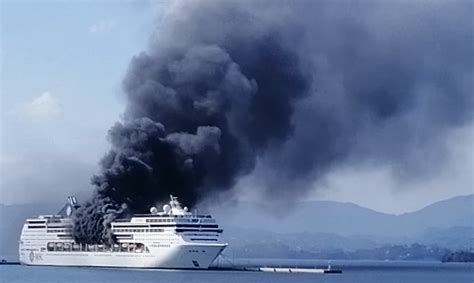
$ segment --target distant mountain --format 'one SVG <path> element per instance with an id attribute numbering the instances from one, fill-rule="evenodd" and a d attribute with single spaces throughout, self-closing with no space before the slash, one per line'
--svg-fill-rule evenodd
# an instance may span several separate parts
<path id="1" fill-rule="evenodd" d="M 396 259 L 420 259 L 424 258 L 440 259 L 448 249 L 455 250 L 461 249 L 470 250 L 474 247 L 474 195 L 456 197 L 430 205 L 418 211 L 397 216 L 378 212 L 349 203 L 343 203 L 328 201 L 316 201 L 300 203 L 282 212 L 273 213 L 257 204 L 245 203 L 224 209 L 219 208 L 212 212 L 225 228 L 225 236 L 230 245 L 226 251 L 227 255 L 244 257 L 261 256 L 269 257 L 322 258 L 335 258 L 382 259 L 385 252 L 397 254 Z M 424 245 L 422 249 L 418 244 Z M 416 251 L 417 257 L 413 256 Z"/>
<path id="2" fill-rule="evenodd" d="M 459 196 L 434 203 L 418 211 L 401 215 L 397 217 L 402 224 L 406 224 L 411 229 L 416 229 L 417 226 L 447 228 L 455 226 L 474 226 L 474 193 L 473 195 Z"/>
<path id="3" fill-rule="evenodd" d="M 241 258 L 279 258 L 312 259 L 381 260 L 440 260 L 446 255 L 451 253 L 452 249 L 441 247 L 436 244 L 432 245 L 420 244 L 418 241 L 406 243 L 380 243 L 366 238 L 351 236 L 347 237 L 329 233 L 306 233 L 280 234 L 272 232 L 250 229 L 229 228 L 226 233 L 228 234 L 227 239 L 229 246 L 224 252 L 224 257 Z"/>
<path id="4" fill-rule="evenodd" d="M 474 227 L 470 226 L 456 226 L 448 228 L 431 228 L 427 229 L 423 232 L 413 238 L 413 240 L 421 244 L 430 245 L 436 245 L 449 248 L 454 250 L 463 249 L 470 250 L 474 249 Z"/>
<path id="5" fill-rule="evenodd" d="M 398 215 L 385 214 L 350 203 L 343 203 L 331 201 L 315 201 L 299 203 L 283 211 L 271 211 L 253 203 L 240 203 L 232 207 L 224 207 L 214 208 L 211 212 L 225 225 L 236 227 L 262 229 L 279 233 L 307 232 L 314 233 L 334 233 L 347 236 L 354 235 L 363 235 L 374 236 L 385 239 L 405 237 L 411 238 L 431 228 L 448 228 L 456 226 L 474 227 L 474 195 L 467 195 L 453 198 L 435 203 L 415 212 Z"/>

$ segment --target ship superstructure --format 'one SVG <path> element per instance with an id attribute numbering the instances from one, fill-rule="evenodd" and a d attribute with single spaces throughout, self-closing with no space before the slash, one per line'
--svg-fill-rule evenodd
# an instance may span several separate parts
<path id="1" fill-rule="evenodd" d="M 149 214 L 134 215 L 129 219 L 117 219 L 111 223 L 111 229 L 116 240 L 114 244 L 86 244 L 76 243 L 72 236 L 72 221 L 71 216 L 74 210 L 79 207 L 74 197 L 69 197 L 69 203 L 56 215 L 41 215 L 37 218 L 27 219 L 22 230 L 19 247 L 20 263 L 30 265 L 90 266 L 115 267 L 158 268 L 175 268 L 206 269 L 223 250 L 228 245 L 222 241 L 222 230 L 212 216 L 188 212 L 187 208 L 181 206 L 176 197 L 170 196 L 170 203 L 163 206 L 163 210 L 159 212 L 157 208 L 152 207 Z"/>

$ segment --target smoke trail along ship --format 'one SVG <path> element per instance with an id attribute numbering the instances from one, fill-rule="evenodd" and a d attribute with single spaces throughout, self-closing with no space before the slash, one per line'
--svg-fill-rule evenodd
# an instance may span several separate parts
<path id="1" fill-rule="evenodd" d="M 112 245 L 98 244 L 83 244 L 75 242 L 71 233 L 73 224 L 71 217 L 73 211 L 79 207 L 75 197 L 69 197 L 69 203 L 56 215 L 41 215 L 37 218 L 27 219 L 23 227 L 19 244 L 19 258 L 21 264 L 32 265 L 122 267 L 147 268 L 169 268 L 206 269 L 227 246 L 222 239 L 222 230 L 210 215 L 199 215 L 188 212 L 187 207 L 182 207 L 176 197 L 171 196 L 170 203 L 163 206 L 163 211 L 159 213 L 157 208 L 152 207 L 149 214 L 141 214 L 135 215 L 129 219 L 117 219 L 111 223 L 111 228 L 116 238 L 116 243 Z"/>

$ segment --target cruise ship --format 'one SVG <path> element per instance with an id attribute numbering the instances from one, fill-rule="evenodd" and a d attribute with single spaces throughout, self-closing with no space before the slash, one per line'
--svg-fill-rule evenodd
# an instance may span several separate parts
<path id="1" fill-rule="evenodd" d="M 69 197 L 69 203 L 56 215 L 41 215 L 36 218 L 27 219 L 23 227 L 19 244 L 19 255 L 20 263 L 25 265 L 80 266 L 149 268 L 207 269 L 227 245 L 222 239 L 223 230 L 219 228 L 216 220 L 209 215 L 200 215 L 188 211 L 187 207 L 183 208 L 176 197 L 170 196 L 170 203 L 165 205 L 160 213 L 156 207 L 152 207 L 149 214 L 142 214 L 134 215 L 129 219 L 117 219 L 111 223 L 111 228 L 116 239 L 116 243 L 112 245 L 75 243 L 71 233 L 73 223 L 70 215 L 79 207 L 75 197 Z"/>

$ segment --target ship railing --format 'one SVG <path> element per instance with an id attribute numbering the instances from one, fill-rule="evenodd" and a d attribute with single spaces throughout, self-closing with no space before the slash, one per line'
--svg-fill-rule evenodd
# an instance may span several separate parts
<path id="1" fill-rule="evenodd" d="M 155 217 L 170 218 L 168 217 L 175 218 L 212 218 L 212 216 L 210 215 L 191 215 L 193 214 L 185 215 L 179 215 L 161 214 L 137 214 L 133 216 L 136 217 Z M 117 221 L 116 219 L 115 221 Z"/>

